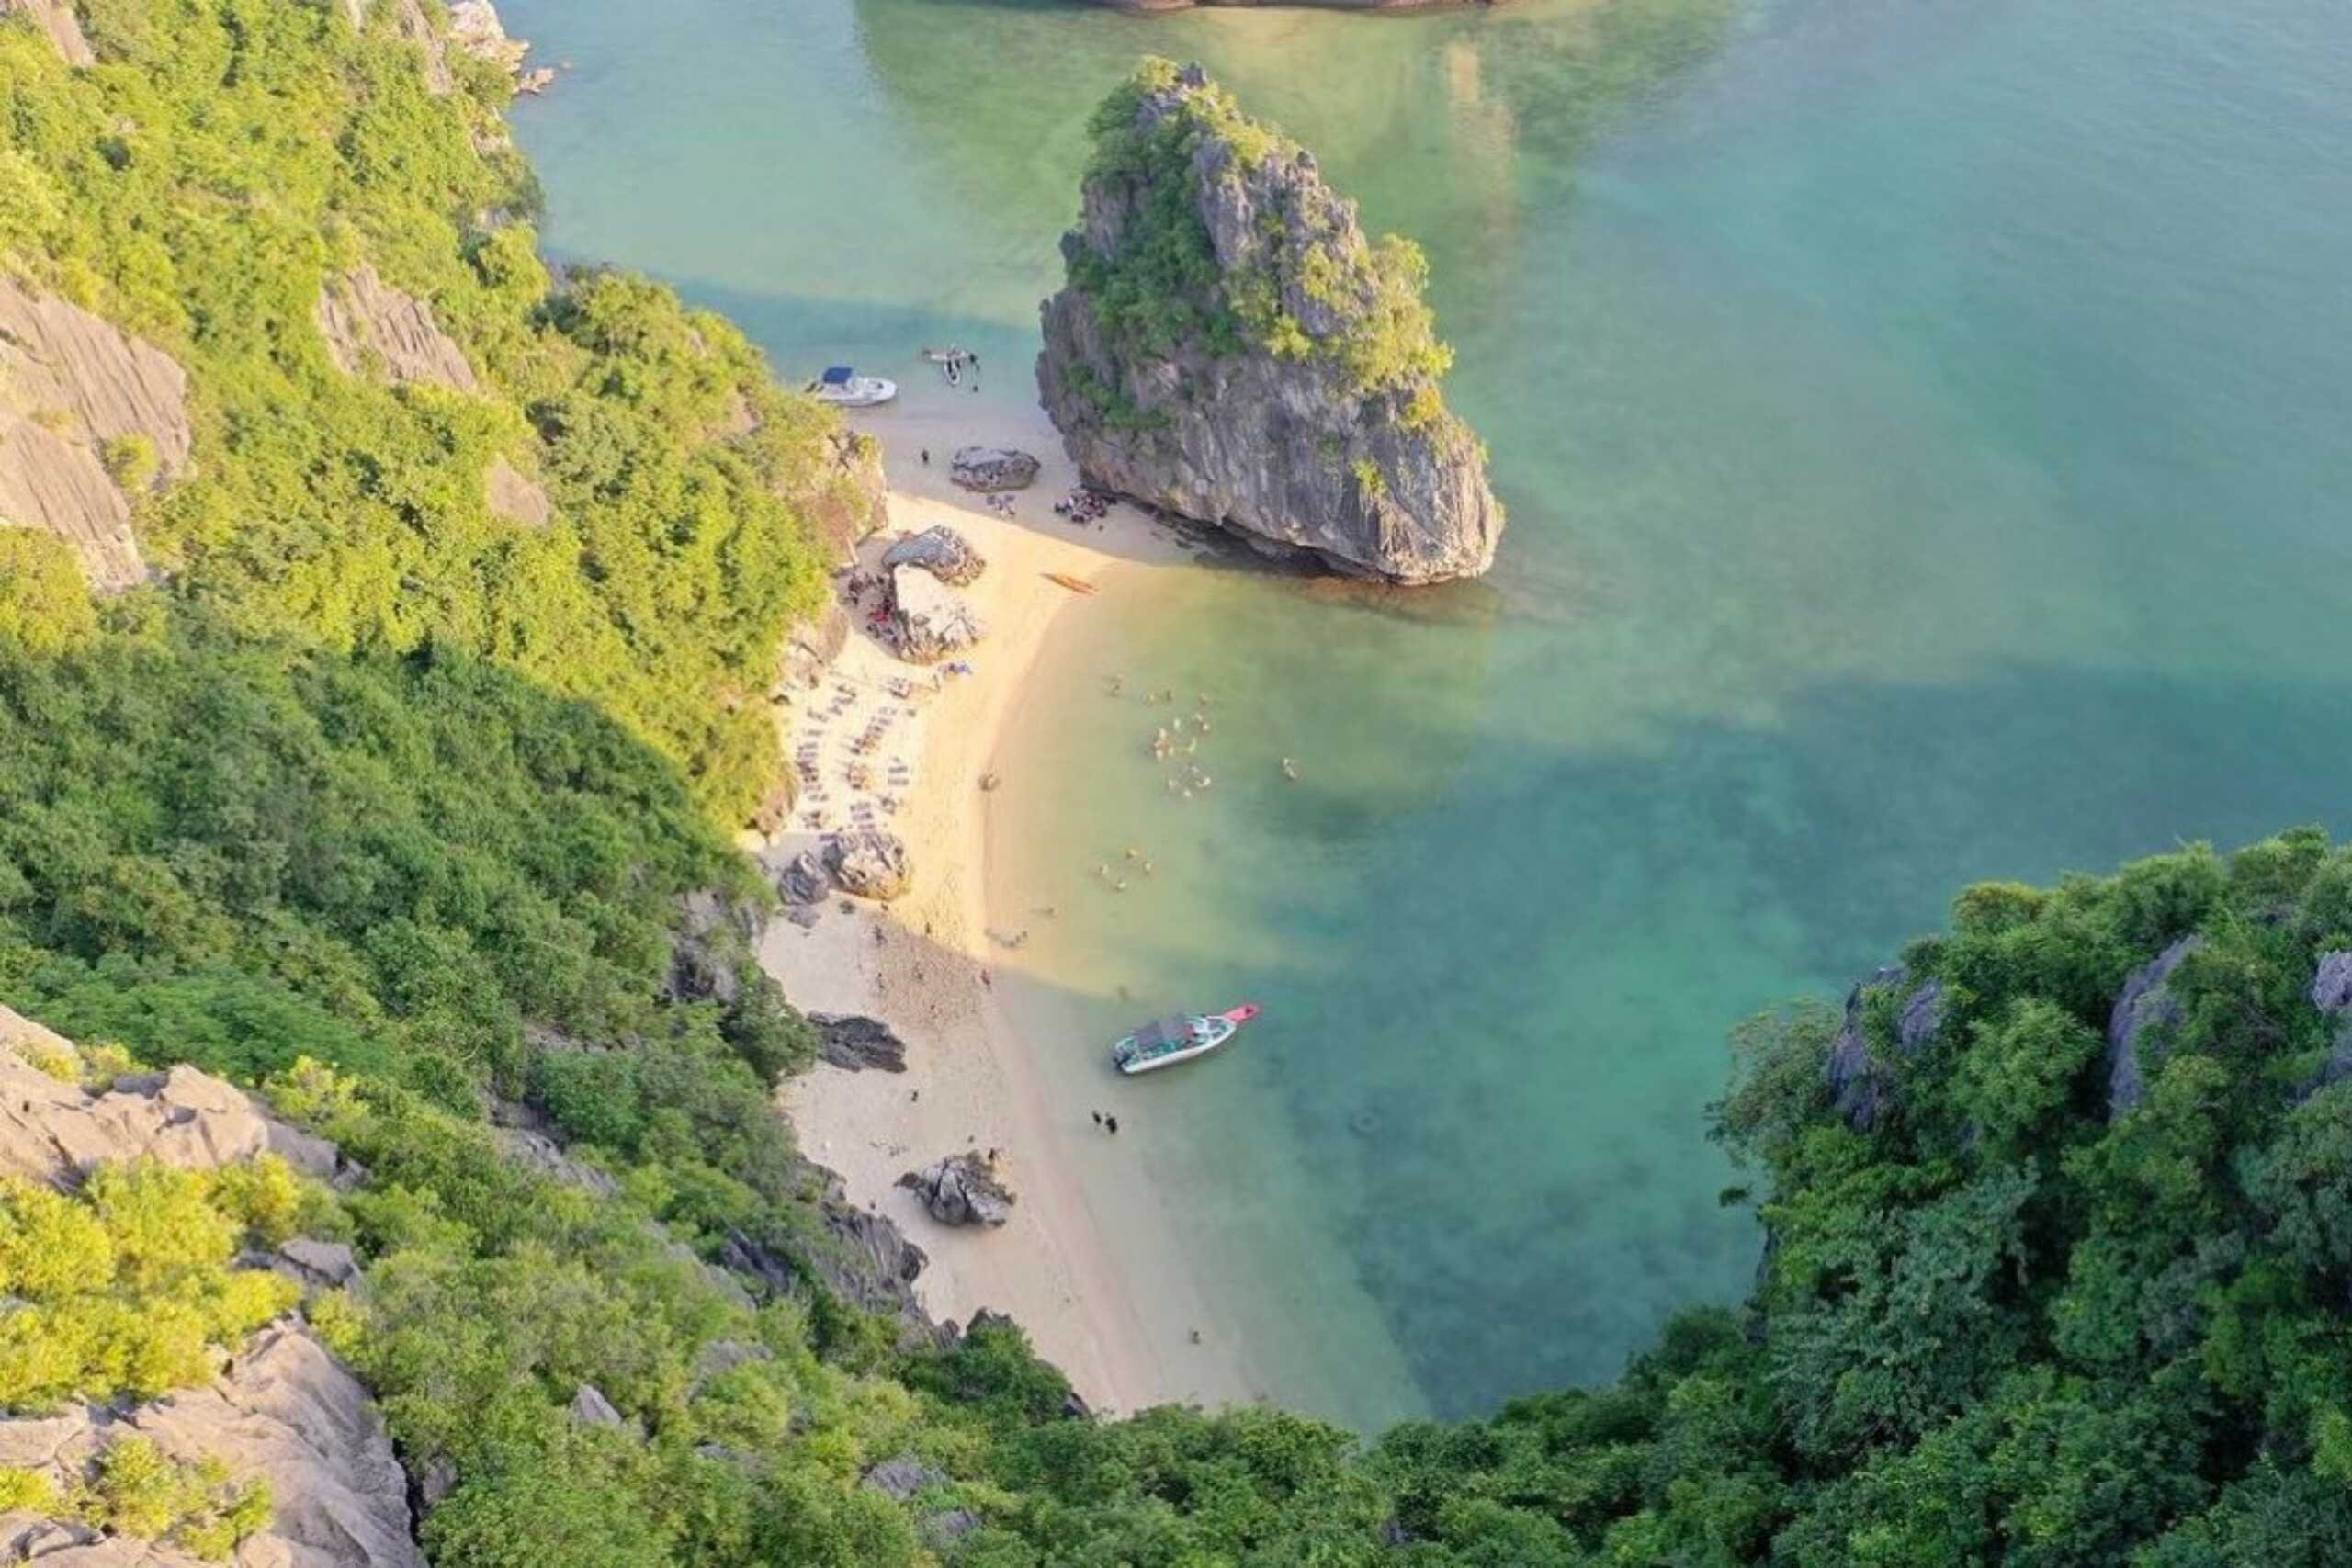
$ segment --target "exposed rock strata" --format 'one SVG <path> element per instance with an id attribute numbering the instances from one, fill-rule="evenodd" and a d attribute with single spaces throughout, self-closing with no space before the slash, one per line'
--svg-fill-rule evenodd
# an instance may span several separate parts
<path id="1" fill-rule="evenodd" d="M 428 305 L 384 282 L 371 265 L 363 264 L 326 284 L 316 305 L 316 320 L 335 366 L 348 375 L 366 375 L 378 368 L 393 382 L 435 384 L 470 393 L 480 390 L 476 375 L 461 350 L 438 326 Z"/>
<path id="2" fill-rule="evenodd" d="M 103 459 L 109 444 L 134 439 L 147 443 L 155 459 L 147 482 L 160 484 L 179 477 L 188 467 L 192 439 L 187 373 L 164 353 L 62 299 L 33 295 L 13 282 L 0 277 L 0 522 L 46 530 L 74 545 L 94 588 L 115 591 L 142 581 L 147 572 L 130 524 L 130 502 Z"/>
<path id="3" fill-rule="evenodd" d="M 933 1218 L 946 1224 L 999 1227 L 1008 1222 L 1015 1197 L 998 1179 L 992 1162 L 978 1154 L 963 1153 L 944 1157 L 921 1170 L 901 1175 L 897 1185 L 913 1190 Z"/>
<path id="4" fill-rule="evenodd" d="M 1069 283 L 1042 307 L 1044 347 L 1037 366 L 1042 401 L 1091 483 L 1231 532 L 1267 553 L 1315 559 L 1343 571 L 1414 584 L 1480 573 L 1491 565 L 1503 524 L 1476 440 L 1444 407 L 1437 384 L 1448 360 L 1419 297 L 1425 264 L 1405 241 L 1367 243 L 1352 206 L 1326 186 L 1312 154 L 1247 119 L 1198 70 L 1153 62 L 1105 105 L 1097 151 L 1084 183 L 1080 226 L 1062 241 Z"/>

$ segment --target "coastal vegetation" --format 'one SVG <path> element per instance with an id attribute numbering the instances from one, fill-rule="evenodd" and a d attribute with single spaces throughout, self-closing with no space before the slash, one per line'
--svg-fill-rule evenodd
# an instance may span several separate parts
<path id="1" fill-rule="evenodd" d="M 491 81 L 435 99 L 385 14 L 249 0 L 92 0 L 81 9 L 103 63 L 69 73 L 20 22 L 0 24 L 0 230 L 8 267 L 164 344 L 191 369 L 198 400 L 196 473 L 138 503 L 141 531 L 173 579 L 95 606 L 62 545 L 0 527 L 0 999 L 108 1050 L 36 1065 L 69 1077 L 189 1061 L 252 1087 L 368 1174 L 334 1193 L 266 1161 L 206 1175 L 147 1167 L 101 1170 L 74 1193 L 0 1187 L 0 1402 L 11 1414 L 185 1387 L 300 1292 L 236 1252 L 300 1233 L 353 1246 L 367 1280 L 298 1308 L 366 1381 L 429 1508 L 421 1539 L 442 1568 L 954 1564 L 2016 1564 L 2291 1568 L 2352 1561 L 2352 852 L 2300 830 L 2227 855 L 2191 849 L 2050 888 L 1984 885 L 1848 1004 L 1777 1012 L 1743 1029 L 1713 1132 L 1753 1168 L 1763 1263 L 1748 1302 L 1686 1312 L 1611 1386 L 1531 1394 L 1481 1421 L 1409 1424 L 1371 1440 L 1272 1409 L 1088 1418 L 1013 1325 L 985 1318 L 949 1339 L 841 1290 L 842 1244 L 769 1095 L 815 1041 L 743 946 L 766 894 L 724 837 L 775 769 L 763 668 L 820 573 L 806 512 L 836 474 L 829 418 L 772 388 L 739 334 L 640 279 L 551 279 L 518 221 L 530 183 L 496 132 Z M 0 1470 L 0 1499 L 219 1553 L 261 1525 L 267 1495 L 130 1440 L 111 1446 L 78 1499 Z M 315 338 L 318 291 L 363 255 L 431 306 L 482 379 L 475 393 L 343 374 Z M 539 476 L 557 514 L 538 531 L 491 517 L 478 481 L 498 456 Z M 1423 353 L 1411 321 L 1390 310 L 1356 377 Z M 561 1158 L 526 1164 L 493 1117 L 547 1129 Z M 1199 256 L 1174 230 L 1150 276 L 1182 279 Z M 143 490 L 153 455 L 117 448 L 117 477 Z M 1159 327 L 1138 287 L 1130 331 Z"/>

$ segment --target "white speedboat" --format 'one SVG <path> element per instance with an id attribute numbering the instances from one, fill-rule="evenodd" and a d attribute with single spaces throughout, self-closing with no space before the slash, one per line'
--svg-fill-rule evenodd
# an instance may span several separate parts
<path id="1" fill-rule="evenodd" d="M 886 378 L 857 375 L 850 366 L 829 367 L 818 379 L 809 383 L 804 390 L 817 400 L 841 407 L 870 407 L 892 400 L 899 394 L 896 383 Z"/>
<path id="2" fill-rule="evenodd" d="M 1241 1026 L 1261 1011 L 1256 1004 L 1244 1004 L 1216 1015 L 1180 1015 L 1157 1021 L 1119 1040 L 1112 1047 L 1113 1061 L 1122 1073 L 1135 1075 L 1171 1066 L 1208 1054 L 1229 1041 Z"/>

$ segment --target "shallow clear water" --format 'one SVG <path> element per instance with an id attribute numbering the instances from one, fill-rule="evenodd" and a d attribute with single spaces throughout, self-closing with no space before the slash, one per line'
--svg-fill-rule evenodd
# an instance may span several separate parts
<path id="1" fill-rule="evenodd" d="M 580 68 L 519 119 L 550 196 L 553 247 L 650 267 L 739 318 L 790 373 L 838 357 L 909 375 L 914 345 L 956 338 L 984 353 L 987 400 L 1029 400 L 1036 299 L 1054 286 L 1091 103 L 1144 51 L 1199 59 L 1312 146 L 1374 226 L 1413 232 L 1431 254 L 1456 406 L 1487 439 L 1512 527 L 1485 583 L 1392 597 L 1239 572 L 1163 573 L 1072 620 L 1076 657 L 1026 710 L 1013 747 L 1060 791 L 1006 791 L 1012 876 L 1063 911 L 1023 956 L 1090 1021 L 1252 997 L 1270 1008 L 1244 1050 L 1174 1076 L 1135 1102 L 1136 1156 L 1180 1187 L 1202 1269 L 1232 1284 L 1253 1336 L 1283 1347 L 1271 1392 L 1363 1424 L 1613 1373 L 1677 1303 L 1736 1298 L 1755 1262 L 1751 1220 L 1714 1202 L 1732 1172 L 1702 1135 L 1733 1023 L 1779 998 L 1841 990 L 1976 877 L 2046 877 L 2201 837 L 2233 842 L 2298 820 L 2343 824 L 2352 736 L 2352 14 L 2330 0 L 1559 0 L 1406 18 L 1216 12 L 1149 20 L 1021 0 L 675 0 L 658 18 L 617 0 L 509 0 L 509 25 Z M 1213 693 L 1212 791 L 1182 802 L 1144 751 L 1149 685 Z M 1090 874 L 1129 843 L 1150 849 L 1158 874 L 1114 897 Z"/>

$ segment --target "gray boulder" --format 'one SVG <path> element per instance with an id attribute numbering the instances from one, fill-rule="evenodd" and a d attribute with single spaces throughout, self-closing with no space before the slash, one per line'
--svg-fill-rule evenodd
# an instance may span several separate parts
<path id="1" fill-rule="evenodd" d="M 965 1153 L 948 1156 L 918 1172 L 908 1172 L 899 1178 L 898 1185 L 914 1190 L 934 1219 L 950 1225 L 977 1224 L 999 1228 L 1008 1221 L 1015 1196 L 998 1180 L 992 1162 L 976 1154 Z"/>
<path id="2" fill-rule="evenodd" d="M 834 1066 L 852 1071 L 871 1069 L 892 1073 L 906 1071 L 906 1044 L 885 1021 L 866 1016 L 816 1012 L 806 1016 L 820 1033 L 820 1058 Z"/>
<path id="3" fill-rule="evenodd" d="M 1038 457 L 1016 449 L 973 446 L 958 448 L 952 456 L 949 471 L 951 481 L 965 489 L 986 493 L 1027 488 L 1034 483 L 1041 467 Z"/>
<path id="4" fill-rule="evenodd" d="M 924 1465 L 912 1454 L 901 1454 L 879 1462 L 868 1470 L 861 1479 L 861 1484 L 899 1502 L 909 1501 L 926 1488 L 946 1480 L 944 1473 Z"/>
<path id="5" fill-rule="evenodd" d="M 788 905 L 803 906 L 821 903 L 831 892 L 831 875 L 815 851 L 804 850 L 788 861 L 777 874 L 777 892 Z"/>
<path id="6" fill-rule="evenodd" d="M 2321 955 L 2310 994 L 2312 1003 L 2321 1012 L 2331 1017 L 2339 1017 L 2352 1012 L 2352 951 L 2331 951 Z"/>
<path id="7" fill-rule="evenodd" d="M 924 569 L 902 566 L 890 570 L 887 576 L 886 620 L 888 640 L 900 658 L 916 664 L 934 664 L 974 648 L 988 635 L 987 622 L 958 593 Z"/>
<path id="8" fill-rule="evenodd" d="M 585 1426 L 617 1427 L 624 1425 L 624 1417 L 605 1394 L 592 1384 L 583 1382 L 578 1385 L 574 1398 L 570 1406 L 570 1414 L 575 1423 Z"/>
<path id="9" fill-rule="evenodd" d="M 983 557 L 964 536 L 947 525 L 935 525 L 891 544 L 882 558 L 882 566 L 890 571 L 904 566 L 919 567 L 941 581 L 955 586 L 967 586 L 981 575 L 987 564 Z"/>
<path id="10" fill-rule="evenodd" d="M 1339 571 L 1412 584 L 1480 574 L 1492 564 L 1503 525 L 1478 441 L 1444 406 L 1438 384 L 1448 358 L 1420 298 L 1425 263 L 1404 241 L 1366 242 L 1353 206 L 1326 186 L 1312 153 L 1246 118 L 1195 65 L 1181 71 L 1150 62 L 1104 106 L 1114 118 L 1084 180 L 1080 225 L 1062 241 L 1069 283 L 1042 307 L 1041 400 L 1090 483 L 1236 535 L 1265 553 L 1317 561 Z M 1123 305 L 1136 288 L 1167 290 L 1153 262 L 1172 248 L 1193 250 L 1214 262 L 1204 278 L 1146 320 Z"/>
<path id="11" fill-rule="evenodd" d="M 841 889 L 856 897 L 886 902 L 901 896 L 910 885 L 912 874 L 910 853 L 903 839 L 881 830 L 854 830 L 832 834 L 825 840 L 825 863 Z"/>
<path id="12" fill-rule="evenodd" d="M 2182 961 L 2205 944 L 2202 936 L 2192 934 L 2176 940 L 2153 960 L 2130 975 L 2111 1011 L 2109 1031 L 2109 1119 L 2137 1107 L 2145 1100 L 2145 1075 L 2156 1066 L 2161 1041 L 2155 1034 L 2178 1021 L 2180 1006 L 2169 990 L 2169 980 Z"/>
<path id="13" fill-rule="evenodd" d="M 295 1237 L 279 1246 L 270 1264 L 309 1290 L 335 1290 L 356 1286 L 360 1281 L 360 1270 L 353 1249 L 345 1244 L 327 1242 L 310 1237 Z"/>

